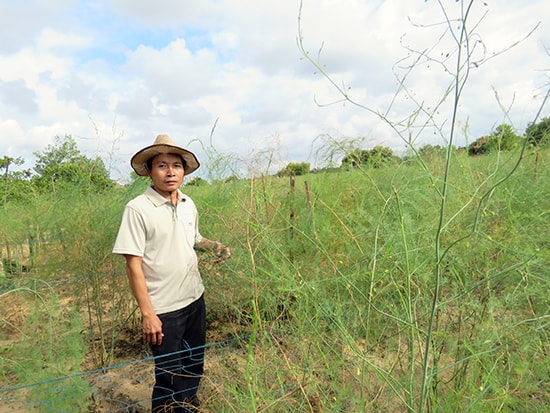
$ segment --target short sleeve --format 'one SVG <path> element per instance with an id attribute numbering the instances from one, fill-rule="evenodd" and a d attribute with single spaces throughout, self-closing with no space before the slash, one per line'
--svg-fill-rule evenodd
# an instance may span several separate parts
<path id="1" fill-rule="evenodd" d="M 127 255 L 144 256 L 146 239 L 147 233 L 146 235 L 145 223 L 141 214 L 129 205 L 126 205 L 123 214 L 119 230 L 112 252 L 116 254 Z"/>

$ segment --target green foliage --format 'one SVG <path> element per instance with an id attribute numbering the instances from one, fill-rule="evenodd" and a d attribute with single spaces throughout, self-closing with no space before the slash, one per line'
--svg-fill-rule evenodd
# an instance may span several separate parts
<path id="1" fill-rule="evenodd" d="M 360 167 L 368 167 L 379 168 L 385 165 L 399 162 L 400 158 L 396 156 L 391 148 L 380 146 L 376 146 L 370 150 L 360 149 L 356 149 L 345 155 L 342 161 L 341 166 L 346 169 Z"/>
<path id="2" fill-rule="evenodd" d="M 103 160 L 99 157 L 92 159 L 81 154 L 74 140 L 69 134 L 63 138 L 57 137 L 55 145 L 49 145 L 41 152 L 34 153 L 37 158 L 36 164 L 34 168 L 36 174 L 33 178 L 33 183 L 41 190 L 54 190 L 58 188 L 62 190 L 66 189 L 71 186 L 79 186 L 86 190 L 101 190 L 115 186 L 114 183 L 109 177 L 109 173 L 105 167 Z"/>
<path id="3" fill-rule="evenodd" d="M 215 266 L 207 253 L 200 254 L 200 266 L 206 288 L 210 342 L 239 337 L 237 345 L 220 348 L 221 357 L 207 354 L 210 365 L 202 389 L 205 408 L 214 411 L 414 411 L 422 372 L 419 367 L 433 293 L 435 219 L 440 198 L 437 176 L 442 161 L 425 157 L 426 168 L 416 161 L 376 168 L 360 168 L 297 176 L 293 187 L 288 180 L 271 177 L 183 187 L 201 212 L 201 234 L 219 239 L 232 248 L 233 256 L 225 266 Z M 463 152 L 453 153 L 446 213 L 449 218 L 441 236 L 444 254 L 441 293 L 431 342 L 437 351 L 431 360 L 429 408 L 434 411 L 543 411 L 550 400 L 545 388 L 549 298 L 547 270 L 550 260 L 547 244 L 550 179 L 550 155 L 547 150 L 526 157 L 511 177 L 503 182 L 518 158 L 516 151 L 470 158 Z M 21 282 L 39 278 L 61 297 L 37 308 L 21 327 L 5 311 L 0 314 L 3 331 L 8 328 L 19 339 L 1 353 L 6 382 L 15 378 L 14 362 L 24 367 L 23 353 L 29 353 L 28 366 L 50 376 L 76 371 L 80 339 L 90 344 L 86 365 L 97 367 L 122 361 L 116 349 L 121 347 L 132 360 L 142 357 L 139 346 L 128 347 L 129 336 L 139 339 L 140 328 L 124 274 L 124 260 L 110 253 L 124 204 L 145 189 L 147 180 L 137 180 L 130 185 L 101 194 L 88 193 L 38 194 L 35 200 L 23 206 L 9 203 L 0 210 L 0 238 L 24 241 L 32 231 L 34 239 L 46 239 L 35 252 L 33 272 L 20 275 Z M 67 406 L 77 406 L 82 383 L 56 389 L 66 396 Z M 51 341 L 51 331 L 70 340 L 72 351 Z M 58 366 L 60 356 L 69 360 L 64 371 Z M 33 330 L 32 349 L 24 343 Z M 212 383 L 223 383 L 223 394 Z M 23 380 L 43 380 L 43 376 L 28 377 Z M 1 309 L 9 308 L 3 296 Z"/>
<path id="4" fill-rule="evenodd" d="M 208 185 L 208 182 L 200 177 L 194 177 L 185 185 L 188 186 L 199 186 Z"/>
<path id="5" fill-rule="evenodd" d="M 223 180 L 223 182 L 227 183 L 234 182 L 239 180 L 238 176 L 234 174 L 231 175 Z"/>
<path id="6" fill-rule="evenodd" d="M 7 178 L 9 175 L 9 167 L 12 165 L 21 165 L 24 163 L 24 159 L 21 157 L 14 158 L 6 156 L 3 156 L 0 160 L 0 170 L 4 169 L 4 178 Z"/>
<path id="7" fill-rule="evenodd" d="M 37 175 L 41 176 L 47 173 L 47 170 L 60 164 L 76 162 L 81 155 L 74 138 L 69 135 L 65 135 L 64 137 L 56 136 L 54 145 L 49 145 L 41 152 L 35 152 L 34 154 L 37 159 L 34 169 Z"/>
<path id="8" fill-rule="evenodd" d="M 306 162 L 290 162 L 282 169 L 275 175 L 282 177 L 300 176 L 310 174 L 310 163 Z"/>
<path id="9" fill-rule="evenodd" d="M 241 367 L 247 378 L 240 383 L 233 375 L 228 380 L 236 385 L 226 388 L 244 411 L 273 404 L 275 411 L 301 411 L 314 401 L 327 410 L 374 411 L 416 411 L 408 397 L 418 391 L 418 358 L 421 354 L 430 304 L 435 256 L 433 252 L 434 217 L 438 215 L 438 193 L 432 176 L 417 164 L 411 163 L 397 168 L 355 169 L 347 173 L 321 173 L 297 178 L 294 191 L 286 180 L 259 179 L 239 182 L 238 186 L 197 191 L 190 195 L 199 202 L 199 209 L 208 211 L 202 227 L 205 234 L 226 232 L 223 239 L 235 252 L 227 273 L 208 267 L 205 271 L 211 323 L 219 325 L 236 320 L 241 331 L 259 332 L 287 327 L 273 341 L 256 336 Z M 433 338 L 436 351 L 431 376 L 430 408 L 440 411 L 493 411 L 527 405 L 537 412 L 548 400 L 540 388 L 546 370 L 537 366 L 544 357 L 545 326 L 549 303 L 545 293 L 549 285 L 543 270 L 550 258 L 544 249 L 546 231 L 536 231 L 544 222 L 549 199 L 545 196 L 550 180 L 541 180 L 533 172 L 535 158 L 527 158 L 513 177 L 482 200 L 481 194 L 505 177 L 518 155 L 512 152 L 508 160 L 494 154 L 471 158 L 462 153 L 454 153 L 447 204 L 450 220 L 444 231 L 442 247 L 450 249 L 445 255 L 442 291 Z M 285 388 L 307 382 L 306 394 L 285 395 Z M 540 176 L 549 177 L 549 164 L 541 165 Z M 380 386 L 392 388 L 375 399 Z M 524 381 L 526 371 L 530 371 L 529 384 Z"/>
<path id="10" fill-rule="evenodd" d="M 19 386 L 30 385 L 27 396 L 36 406 L 39 402 L 44 406 L 40 411 L 46 412 L 69 411 L 85 411 L 89 401 L 90 389 L 89 384 L 80 378 L 75 376 L 71 381 L 70 385 L 59 387 L 52 385 L 55 379 L 63 376 L 74 375 L 79 372 L 86 352 L 86 346 L 81 334 L 82 326 L 78 313 L 72 311 L 61 306 L 54 293 L 39 294 L 38 290 L 23 289 L 18 292 L 14 292 L 7 295 L 18 295 L 19 302 L 23 310 L 27 312 L 26 320 L 21 332 L 21 339 L 9 354 L 9 358 L 5 366 L 5 373 L 17 377 Z M 13 407 L 17 406 L 17 398 Z M 46 283 L 42 287 L 48 288 Z M 41 284 L 37 283 L 35 288 Z"/>
<path id="11" fill-rule="evenodd" d="M 15 202 L 25 202 L 35 194 L 35 188 L 29 180 L 25 179 L 18 179 L 11 176 L 2 180 L 0 177 L 0 205 L 5 205 L 8 201 Z"/>
<path id="12" fill-rule="evenodd" d="M 501 151 L 511 151 L 521 146 L 524 140 L 516 134 L 511 126 L 506 124 L 500 124 L 491 135 L 481 137 L 468 146 L 468 153 L 471 155 L 478 155 Z"/>
<path id="13" fill-rule="evenodd" d="M 429 144 L 422 147 L 418 150 L 418 153 L 421 157 L 426 158 L 435 159 L 433 158 L 445 159 L 445 158 L 447 151 L 447 147 L 445 147 L 438 145 L 431 145 Z M 457 150 L 454 147 L 453 150 Z"/>
<path id="14" fill-rule="evenodd" d="M 136 174 L 133 170 L 130 175 L 130 185 L 135 185 L 139 186 L 143 185 L 146 186 L 151 184 L 151 179 L 147 176 L 141 176 Z"/>
<path id="15" fill-rule="evenodd" d="M 526 129 L 525 135 L 531 145 L 542 147 L 546 147 L 550 146 L 550 117 L 544 117 L 540 122 L 534 123 L 530 123 Z"/>
<path id="16" fill-rule="evenodd" d="M 468 146 L 468 153 L 472 156 L 485 154 L 490 152 L 490 148 L 492 148 L 491 142 L 494 139 L 490 136 L 482 136 Z"/>
<path id="17" fill-rule="evenodd" d="M 4 170 L 0 177 L 0 205 L 6 204 L 10 200 L 22 201 L 29 198 L 33 191 L 33 189 L 28 179 L 31 174 L 29 170 L 21 171 L 10 171 L 10 165 L 21 165 L 24 163 L 24 159 L 20 157 L 16 158 L 5 156 L 0 159 L 0 170 Z"/>

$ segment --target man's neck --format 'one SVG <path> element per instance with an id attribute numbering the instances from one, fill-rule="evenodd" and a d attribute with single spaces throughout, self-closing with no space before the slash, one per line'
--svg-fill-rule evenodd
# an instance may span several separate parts
<path id="1" fill-rule="evenodd" d="M 178 201 L 178 191 L 170 191 L 170 192 L 158 190 L 153 184 L 152 188 L 164 198 L 172 203 L 172 204 L 177 205 Z"/>

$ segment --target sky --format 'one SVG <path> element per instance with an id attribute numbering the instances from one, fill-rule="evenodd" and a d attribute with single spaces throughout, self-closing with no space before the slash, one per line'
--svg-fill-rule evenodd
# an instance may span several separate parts
<path id="1" fill-rule="evenodd" d="M 411 144 L 418 147 L 428 144 L 465 146 L 503 123 L 511 124 L 520 136 L 540 112 L 541 117 L 550 115 L 550 106 L 542 104 L 549 88 L 550 10 L 546 0 L 487 0 L 483 1 L 419 0 L 0 0 L 0 156 L 22 157 L 26 163 L 13 170 L 33 168 L 36 152 L 44 151 L 59 136 L 72 135 L 84 156 L 102 158 L 115 181 L 128 181 L 130 174 L 129 158 L 140 149 L 151 144 L 157 134 L 169 134 L 176 143 L 196 153 L 203 166 L 194 174 L 208 180 L 232 173 L 242 176 L 280 170 L 289 162 L 310 162 L 313 168 L 336 164 L 349 147 L 368 149 L 381 144 L 402 155 Z M 467 42 L 459 49 L 461 18 L 466 20 Z M 453 86 L 456 79 L 464 83 L 456 106 Z"/>

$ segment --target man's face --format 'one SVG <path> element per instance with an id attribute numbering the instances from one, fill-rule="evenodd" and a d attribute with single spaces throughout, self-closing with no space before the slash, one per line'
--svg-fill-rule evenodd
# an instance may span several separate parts
<path id="1" fill-rule="evenodd" d="M 167 195 L 172 192 L 177 190 L 182 185 L 184 176 L 184 166 L 180 156 L 172 154 L 160 154 L 153 159 L 150 174 L 154 188 L 163 195 Z"/>

